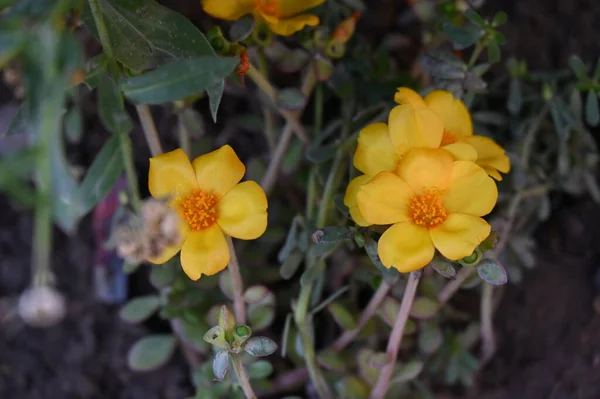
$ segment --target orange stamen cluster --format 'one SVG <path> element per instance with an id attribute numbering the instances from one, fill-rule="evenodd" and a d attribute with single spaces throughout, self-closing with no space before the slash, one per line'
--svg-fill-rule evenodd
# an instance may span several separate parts
<path id="1" fill-rule="evenodd" d="M 186 221 L 192 231 L 201 231 L 215 224 L 217 219 L 217 209 L 216 205 L 218 201 L 217 197 L 213 194 L 200 190 L 195 190 L 178 202 L 177 208 L 182 219 Z"/>
<path id="2" fill-rule="evenodd" d="M 409 213 L 414 223 L 427 228 L 432 228 L 444 222 L 448 215 L 444 207 L 438 194 L 437 190 L 427 190 L 421 195 L 412 197 L 409 206 Z"/>
<path id="3" fill-rule="evenodd" d="M 240 63 L 239 65 L 236 73 L 241 76 L 244 75 L 248 72 L 250 66 L 248 53 L 247 50 L 243 49 L 240 53 Z"/>
<path id="4" fill-rule="evenodd" d="M 263 14 L 275 17 L 279 17 L 279 4 L 278 0 L 257 0 L 256 5 L 257 9 Z"/>
<path id="5" fill-rule="evenodd" d="M 449 130 L 444 129 L 444 130 L 440 145 L 441 147 L 452 144 L 456 143 L 458 141 L 455 135 L 448 131 Z"/>

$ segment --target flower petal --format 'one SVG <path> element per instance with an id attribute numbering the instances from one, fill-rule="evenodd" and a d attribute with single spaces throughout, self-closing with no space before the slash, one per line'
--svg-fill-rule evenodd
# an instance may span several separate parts
<path id="1" fill-rule="evenodd" d="M 149 175 L 148 182 L 150 194 L 155 198 L 163 198 L 169 196 L 184 196 L 192 190 L 198 187 L 194 171 L 188 157 L 182 149 L 176 149 L 176 150 L 158 155 L 150 159 Z"/>
<path id="2" fill-rule="evenodd" d="M 443 192 L 448 186 L 452 174 L 453 162 L 452 154 L 442 149 L 415 148 L 409 151 L 400 162 L 396 173 L 401 178 L 419 195 L 428 190 L 436 190 Z"/>
<path id="3" fill-rule="evenodd" d="M 384 266 L 396 268 L 399 272 L 406 273 L 420 269 L 427 265 L 433 258 L 435 249 L 428 230 L 411 222 L 396 223 L 383 233 L 378 242 L 378 254 Z"/>
<path id="4" fill-rule="evenodd" d="M 470 256 L 478 245 L 489 236 L 491 229 L 490 225 L 484 220 L 476 216 L 455 213 L 449 215 L 445 222 L 438 226 L 430 230 L 431 238 L 435 246 L 443 256 L 451 260 L 459 260 L 467 256 Z"/>
<path id="5" fill-rule="evenodd" d="M 388 126 L 384 123 L 374 123 L 367 126 L 360 131 L 358 138 L 358 145 L 354 156 L 353 163 L 356 168 L 367 175 L 373 176 L 380 172 L 385 170 L 392 171 L 396 168 L 399 158 L 395 151 L 389 136 Z"/>
<path id="6" fill-rule="evenodd" d="M 202 6 L 205 12 L 215 18 L 226 20 L 236 20 L 247 14 L 251 13 L 255 7 L 255 0 L 202 0 Z"/>
<path id="7" fill-rule="evenodd" d="M 241 180 L 245 173 L 245 166 L 239 159 L 234 151 L 228 144 L 216 150 L 198 157 L 194 160 L 192 164 L 195 171 L 199 188 L 206 191 L 216 194 L 219 198 L 223 196 L 237 184 Z"/>
<path id="8" fill-rule="evenodd" d="M 357 195 L 359 190 L 361 186 L 371 180 L 371 176 L 366 175 L 362 175 L 353 179 L 349 184 L 346 190 L 344 198 L 344 203 L 349 209 L 350 214 L 355 223 L 360 226 L 368 226 L 369 224 L 364 218 L 360 212 L 357 202 Z"/>
<path id="9" fill-rule="evenodd" d="M 262 15 L 269 28 L 276 34 L 283 36 L 289 36 L 301 30 L 306 26 L 317 26 L 319 23 L 319 19 L 317 16 L 310 14 L 301 14 L 296 16 L 287 18 L 274 18 L 266 15 Z"/>
<path id="10" fill-rule="evenodd" d="M 494 168 L 487 166 L 484 165 L 483 168 L 486 172 L 486 173 L 497 181 L 502 181 L 503 179 L 501 174 Z"/>
<path id="11" fill-rule="evenodd" d="M 473 146 L 477 150 L 478 156 L 476 163 L 482 166 L 488 166 L 496 169 L 504 173 L 508 173 L 510 170 L 510 159 L 505 155 L 505 150 L 492 139 L 484 136 L 475 135 L 466 139 L 466 142 Z"/>
<path id="12" fill-rule="evenodd" d="M 217 222 L 225 234 L 237 238 L 247 240 L 258 238 L 265 232 L 267 225 L 267 209 L 268 205 L 266 196 L 262 188 L 255 181 L 247 181 L 237 185 L 228 192 L 217 204 L 218 214 Z"/>
<path id="13" fill-rule="evenodd" d="M 453 166 L 451 180 L 444 197 L 443 204 L 444 208 L 450 213 L 462 213 L 477 216 L 484 216 L 491 212 L 497 201 L 498 196 L 498 192 L 496 184 L 488 175 L 484 169 L 469 161 L 456 161 Z"/>
<path id="14" fill-rule="evenodd" d="M 279 16 L 285 18 L 290 17 L 305 11 L 306 10 L 316 7 L 325 2 L 325 0 L 278 0 L 279 8 Z"/>
<path id="15" fill-rule="evenodd" d="M 454 97 L 450 92 L 446 91 L 436 90 L 426 95 L 424 100 L 428 107 L 437 113 L 443 121 L 444 128 L 450 132 L 458 139 L 473 135 L 472 120 L 469 111 L 461 100 Z"/>
<path id="16" fill-rule="evenodd" d="M 395 94 L 394 101 L 399 104 L 409 104 L 416 108 L 425 108 L 426 104 L 421 96 L 415 91 L 409 88 L 405 87 L 400 87 Z"/>
<path id="17" fill-rule="evenodd" d="M 382 225 L 391 224 L 408 220 L 409 216 L 408 212 L 410 198 L 414 195 L 413 190 L 400 178 L 391 172 L 384 171 L 379 173 L 368 182 L 360 187 L 357 194 L 357 202 L 360 212 L 366 222 L 371 225 L 375 224 Z"/>
<path id="18" fill-rule="evenodd" d="M 164 248 L 160 256 L 146 259 L 149 262 L 155 264 L 163 264 L 169 260 L 174 256 L 181 250 L 182 246 L 190 232 L 189 226 L 184 222 L 180 222 L 179 225 L 180 241 L 178 245 L 169 246 Z"/>
<path id="19" fill-rule="evenodd" d="M 405 104 L 394 107 L 390 113 L 388 122 L 391 140 L 398 154 L 402 155 L 412 147 L 438 148 L 442 139 L 443 131 L 443 125 L 441 119 L 432 111 L 426 108 L 416 108 L 409 104 Z"/>
<path id="20" fill-rule="evenodd" d="M 230 259 L 230 254 L 225 237 L 217 224 L 207 228 L 206 230 L 191 232 L 185 241 L 181 250 L 181 264 L 184 271 L 189 278 L 193 280 L 198 280 L 202 274 L 209 275 L 213 275 L 226 268 Z"/>
<path id="21" fill-rule="evenodd" d="M 455 160 L 472 161 L 476 161 L 477 157 L 477 152 L 474 147 L 469 144 L 462 142 L 458 142 L 441 147 L 446 151 L 450 152 Z"/>

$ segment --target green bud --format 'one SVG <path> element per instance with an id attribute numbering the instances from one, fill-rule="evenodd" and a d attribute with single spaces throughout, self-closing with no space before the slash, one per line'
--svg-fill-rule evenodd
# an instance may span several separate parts
<path id="1" fill-rule="evenodd" d="M 542 87 L 542 94 L 541 92 L 542 97 L 545 101 L 549 101 L 552 99 L 553 95 L 552 89 L 549 84 L 545 83 L 544 83 Z"/>
<path id="2" fill-rule="evenodd" d="M 330 36 L 329 30 L 327 28 L 323 27 L 318 27 L 314 32 L 313 37 L 313 41 L 315 45 L 315 47 L 320 48 L 324 48 L 327 46 Z"/>
<path id="3" fill-rule="evenodd" d="M 239 353 L 247 340 L 251 337 L 252 332 L 251 328 L 245 325 L 238 325 L 233 332 L 233 341 L 231 345 L 233 353 Z"/>
<path id="4" fill-rule="evenodd" d="M 226 332 L 231 332 L 234 328 L 236 324 L 236 320 L 234 316 L 226 305 L 222 305 L 219 311 L 218 318 L 218 325 Z"/>
<path id="5" fill-rule="evenodd" d="M 482 258 L 482 253 L 480 249 L 476 248 L 472 254 L 460 260 L 459 261 L 460 264 L 465 267 L 472 267 L 478 265 Z"/>
<path id="6" fill-rule="evenodd" d="M 273 32 L 269 28 L 266 24 L 262 23 L 258 23 L 252 32 L 250 38 L 257 44 L 261 46 L 266 47 L 270 45 L 273 40 L 274 36 Z"/>
<path id="7" fill-rule="evenodd" d="M 224 36 L 220 27 L 219 26 L 215 26 L 209 30 L 206 35 L 207 39 L 213 48 L 217 53 L 225 53 L 229 50 L 230 44 L 228 40 Z"/>
<path id="8" fill-rule="evenodd" d="M 327 56 L 333 59 L 338 59 L 343 57 L 345 53 L 345 45 L 343 42 L 336 40 L 332 40 L 327 43 L 327 46 L 325 52 Z"/>
<path id="9" fill-rule="evenodd" d="M 237 326 L 234 332 L 234 336 L 236 336 L 242 338 L 246 338 L 250 336 L 251 334 L 251 328 L 245 325 L 239 325 L 241 326 Z"/>
<path id="10" fill-rule="evenodd" d="M 229 350 L 230 346 L 225 337 L 225 332 L 222 327 L 218 326 L 214 326 L 208 331 L 207 331 L 203 337 L 204 341 L 216 347 L 221 349 L 225 349 Z"/>

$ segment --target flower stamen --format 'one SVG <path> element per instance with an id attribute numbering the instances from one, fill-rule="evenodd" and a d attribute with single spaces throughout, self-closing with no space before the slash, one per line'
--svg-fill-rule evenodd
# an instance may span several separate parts
<path id="1" fill-rule="evenodd" d="M 448 215 L 442 203 L 437 190 L 427 190 L 420 196 L 415 196 L 411 198 L 409 206 L 409 214 L 415 224 L 428 228 L 432 228 L 444 222 Z"/>
<path id="2" fill-rule="evenodd" d="M 201 231 L 215 224 L 217 219 L 217 209 L 216 205 L 218 201 L 217 197 L 213 194 L 197 189 L 196 189 L 178 202 L 177 209 L 182 219 L 186 221 L 192 231 Z"/>
<path id="3" fill-rule="evenodd" d="M 278 0 L 256 0 L 256 6 L 259 11 L 263 14 L 275 17 L 279 17 L 279 4 Z"/>

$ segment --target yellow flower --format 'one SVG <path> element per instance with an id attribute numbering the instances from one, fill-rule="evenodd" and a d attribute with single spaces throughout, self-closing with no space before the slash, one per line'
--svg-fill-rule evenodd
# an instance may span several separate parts
<path id="1" fill-rule="evenodd" d="M 394 172 L 386 171 L 380 172 L 367 183 L 359 187 L 356 199 L 360 214 L 369 225 L 393 225 L 379 238 L 378 251 L 382 263 L 387 267 L 393 267 L 402 272 L 410 272 L 426 266 L 433 258 L 436 249 L 448 259 L 458 260 L 470 255 L 481 242 L 488 237 L 491 230 L 490 225 L 481 218 L 492 210 L 496 203 L 498 195 L 496 184 L 481 167 L 470 161 L 454 161 L 450 153 L 442 149 L 417 148 L 405 154 Z"/>
<path id="2" fill-rule="evenodd" d="M 301 30 L 306 26 L 315 26 L 319 24 L 319 18 L 311 14 L 300 14 L 305 11 L 321 4 L 326 0 L 202 0 L 202 5 L 205 12 L 216 18 L 227 20 L 236 20 L 247 14 L 252 14 L 257 20 L 264 21 L 274 33 L 284 36 L 289 36 Z"/>
<path id="3" fill-rule="evenodd" d="M 229 263 L 230 255 L 225 235 L 246 240 L 257 238 L 263 234 L 267 225 L 267 201 L 264 191 L 256 182 L 250 181 L 239 183 L 245 173 L 245 167 L 230 146 L 226 145 L 214 151 L 198 157 L 191 162 L 181 149 L 159 155 L 150 159 L 149 182 L 149 190 L 152 196 L 159 199 L 171 197 L 170 205 L 178 212 L 181 220 L 180 228 L 183 239 L 180 245 L 167 247 L 159 257 L 148 260 L 153 263 L 161 264 L 167 261 L 181 250 L 181 263 L 184 271 L 193 280 L 198 280 L 202 274 L 213 275 L 224 269 Z"/>
<path id="4" fill-rule="evenodd" d="M 436 112 L 443 121 L 444 131 L 440 146 L 453 154 L 456 160 L 469 160 L 474 161 L 485 170 L 492 177 L 500 181 L 502 177 L 499 172 L 506 173 L 510 172 L 510 160 L 506 155 L 504 149 L 488 137 L 473 134 L 473 128 L 470 113 L 462 101 L 453 97 L 450 92 L 438 90 L 430 93 L 423 99 L 414 91 L 404 88 L 400 88 L 395 97 L 397 103 L 411 102 L 426 106 Z"/>
<path id="5" fill-rule="evenodd" d="M 343 203 L 349 208 L 352 218 L 358 225 L 365 226 L 370 225 L 361 215 L 356 202 L 356 195 L 361 185 L 367 182 L 380 171 L 394 171 L 404 154 L 412 148 L 439 148 L 443 133 L 443 125 L 440 118 L 423 104 L 415 104 L 411 102 L 406 102 L 401 105 L 394 107 L 389 114 L 388 123 L 373 123 L 362 129 L 359 134 L 357 147 L 353 161 L 354 166 L 364 174 L 352 180 L 347 188 Z M 413 92 L 419 99 L 418 94 Z"/>

